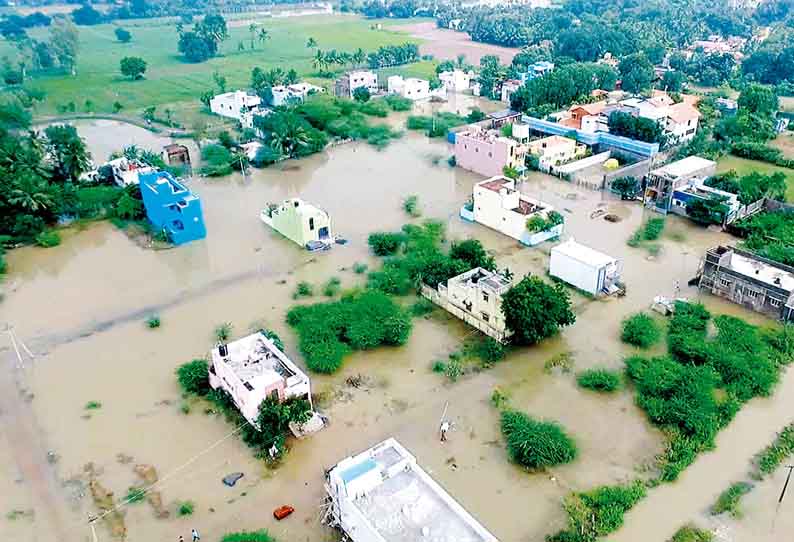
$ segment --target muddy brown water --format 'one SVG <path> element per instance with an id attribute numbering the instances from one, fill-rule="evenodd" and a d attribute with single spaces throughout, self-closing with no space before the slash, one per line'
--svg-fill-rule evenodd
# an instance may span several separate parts
<path id="1" fill-rule="evenodd" d="M 655 294 L 673 295 L 675 280 L 686 286 L 705 247 L 729 239 L 672 217 L 668 224 L 683 241 L 663 241 L 663 251 L 654 259 L 624 243 L 645 216 L 641 207 L 535 173 L 521 190 L 556 206 L 567 217 L 567 236 L 624 259 L 628 296 L 599 302 L 575 296 L 577 323 L 549 342 L 516 352 L 493 369 L 449 383 L 429 370 L 430 363 L 459 348 L 471 330 L 444 313 L 418 320 L 406 346 L 353 354 L 336 376 L 311 376 L 314 390 L 328 397 L 329 427 L 313 437 L 294 443 L 284 466 L 268 471 L 231 432 L 235 429 L 197 403 L 184 415 L 173 371 L 179 364 L 207 354 L 215 325 L 231 321 L 237 336 L 258 325 L 273 328 L 283 337 L 289 355 L 302 364 L 295 336 L 283 320 L 296 284 L 303 279 L 319 286 L 335 275 L 348 288 L 365 280 L 349 270 L 355 262 L 378 263 L 367 252 L 366 237 L 371 231 L 396 229 L 409 220 L 401 208 L 402 197 L 417 193 L 423 216 L 446 221 L 450 239 L 476 237 L 519 277 L 528 272 L 545 275 L 550 244 L 529 250 L 486 228 L 461 221 L 456 214 L 480 177 L 445 164 L 452 148 L 445 142 L 410 133 L 381 152 L 361 143 L 343 145 L 297 162 L 216 180 L 192 179 L 188 184 L 202 198 L 208 239 L 166 251 L 143 250 L 107 222 L 65 232 L 63 245 L 51 249 L 25 248 L 11 252 L 0 317 L 37 356 L 14 370 L 15 356 L 4 335 L 1 352 L 8 365 L 0 382 L 1 436 L 0 535 L 5 541 L 91 540 L 86 518 L 96 512 L 84 482 L 84 466 L 92 461 L 102 485 L 121 499 L 139 480 L 133 465 L 146 463 L 157 468 L 163 505 L 171 511 L 169 519 L 158 519 L 146 502 L 122 507 L 130 541 L 175 540 L 195 527 L 210 541 L 231 530 L 266 528 L 281 540 L 320 542 L 337 538 L 319 524 L 323 471 L 345 457 L 390 436 L 398 438 L 449 492 L 504 542 L 538 541 L 564 524 L 560 500 L 569 491 L 641 477 L 662 449 L 662 436 L 646 422 L 627 391 L 609 399 L 577 389 L 572 374 L 544 373 L 543 362 L 558 354 L 571 352 L 575 370 L 596 366 L 621 367 L 621 357 L 633 352 L 618 341 L 620 319 L 649 305 Z M 772 436 L 792 410 L 791 372 L 774 398 L 752 402 L 721 435 L 717 450 L 695 463 L 678 483 L 657 490 L 627 518 L 627 527 L 614 540 L 664 540 L 667 531 L 698 515 L 727 484 L 714 471 L 733 472 Z M 498 415 L 488 399 L 496 386 L 510 393 L 513 406 L 536 416 L 560 421 L 579 443 L 580 457 L 574 464 L 532 475 L 509 463 L 498 430 Z M 265 228 L 258 216 L 264 204 L 297 195 L 330 211 L 336 230 L 351 242 L 323 254 L 309 254 Z M 75 123 L 95 153 L 109 152 L 133 139 L 158 146 L 164 142 L 137 128 L 102 121 Z M 442 446 L 435 437 L 438 421 L 447 401 L 454 425 L 450 440 Z M 734 540 L 766 541 L 761 528 L 737 530 Z M 346 388 L 346 377 L 364 373 L 372 384 L 363 390 Z M 284 503 L 296 507 L 295 515 L 276 523 L 270 512 Z M 174 514 L 178 501 L 195 501 L 194 515 L 183 519 Z M 588 217 L 598 205 L 623 219 L 618 223 Z M 233 489 L 221 485 L 221 477 L 237 470 L 246 474 Z M 162 328 L 148 331 L 142 320 L 153 311 L 162 317 Z M 740 312 L 734 307 L 705 296 L 708 305 L 721 311 Z M 11 510 L 33 510 L 33 516 L 4 517 Z M 106 525 L 96 526 L 100 541 L 111 539 Z M 760 525 L 767 519 L 760 511 L 747 519 Z M 101 401 L 101 409 L 85 411 L 87 401 Z M 56 463 L 47 462 L 48 450 L 58 454 Z M 683 295 L 698 295 L 684 286 Z"/>

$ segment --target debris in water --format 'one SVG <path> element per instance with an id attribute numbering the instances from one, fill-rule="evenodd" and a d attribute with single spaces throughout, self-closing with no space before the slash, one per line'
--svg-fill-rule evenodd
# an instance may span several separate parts
<path id="1" fill-rule="evenodd" d="M 223 478 L 222 482 L 229 487 L 233 487 L 237 482 L 240 479 L 245 475 L 241 472 L 236 472 L 228 475 Z"/>
<path id="2" fill-rule="evenodd" d="M 287 505 L 284 505 L 279 507 L 274 510 L 273 515 L 279 521 L 287 517 L 293 513 L 295 509 L 291 506 Z"/>
<path id="3" fill-rule="evenodd" d="M 613 214 L 607 214 L 604 216 L 604 220 L 605 220 L 612 223 L 617 223 L 619 222 L 623 219 L 617 215 Z"/>
<path id="4" fill-rule="evenodd" d="M 603 216 L 606 212 L 604 209 L 600 208 L 595 210 L 590 213 L 590 218 L 593 219 Z"/>
<path id="5" fill-rule="evenodd" d="M 59 456 L 56 452 L 52 451 L 48 451 L 47 454 L 47 460 L 49 464 L 54 464 L 58 462 L 59 458 Z"/>
<path id="6" fill-rule="evenodd" d="M 170 513 L 163 505 L 161 493 L 158 491 L 150 491 L 146 491 L 146 498 L 154 510 L 157 518 L 164 519 L 169 517 Z M 144 464 L 140 464 L 135 466 L 134 470 L 144 482 L 147 487 L 154 485 L 159 479 L 155 468 L 151 465 Z"/>
<path id="7" fill-rule="evenodd" d="M 348 386 L 358 389 L 364 385 L 364 377 L 360 374 L 348 377 L 345 381 Z"/>
<path id="8" fill-rule="evenodd" d="M 125 540 L 127 531 L 124 518 L 119 509 L 114 508 L 113 492 L 109 491 L 101 485 L 96 478 L 97 473 L 92 462 L 83 467 L 89 478 L 89 488 L 95 505 L 103 516 L 103 520 L 109 527 L 113 537 Z"/>

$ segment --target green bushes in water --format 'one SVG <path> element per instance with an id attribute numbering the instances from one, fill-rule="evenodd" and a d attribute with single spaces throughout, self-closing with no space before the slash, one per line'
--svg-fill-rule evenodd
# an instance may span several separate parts
<path id="1" fill-rule="evenodd" d="M 535 470 L 572 462 L 577 456 L 578 451 L 575 442 L 567 435 L 559 424 L 552 422 L 543 422 L 536 420 L 521 412 L 510 410 L 504 410 L 501 415 L 501 431 L 506 440 L 508 453 L 513 461 L 525 467 Z"/>
<path id="2" fill-rule="evenodd" d="M 412 115 L 408 117 L 407 122 L 408 129 L 422 131 L 431 137 L 445 137 L 449 130 L 454 127 L 462 125 L 466 123 L 466 119 L 453 113 L 445 112 L 441 112 L 433 116 Z"/>
<path id="3" fill-rule="evenodd" d="M 53 230 L 48 230 L 40 233 L 36 236 L 36 241 L 37 245 L 44 248 L 48 248 L 58 246 L 61 242 L 61 238 L 58 232 Z"/>
<path id="4" fill-rule="evenodd" d="M 672 481 L 703 451 L 713 448 L 716 433 L 730 422 L 743 403 L 754 397 L 769 395 L 779 378 L 780 364 L 789 362 L 793 352 L 787 331 L 761 330 L 735 317 L 722 316 L 712 319 L 717 330 L 716 337 L 707 337 L 707 329 L 712 317 L 702 305 L 678 302 L 668 330 L 669 356 L 650 359 L 633 357 L 626 360 L 627 375 L 635 385 L 637 402 L 653 423 L 662 427 L 669 436 L 668 448 L 661 465 L 661 481 Z"/>
<path id="5" fill-rule="evenodd" d="M 738 482 L 733 484 L 720 494 L 717 500 L 711 508 L 711 515 L 718 515 L 727 512 L 733 517 L 737 518 L 741 517 L 741 511 L 739 505 L 741 498 L 752 490 L 752 485 L 746 482 Z"/>
<path id="6" fill-rule="evenodd" d="M 568 524 L 566 529 L 548 537 L 546 542 L 592 542 L 615 531 L 623 525 L 623 515 L 646 495 L 646 489 L 642 482 L 637 481 L 629 485 L 603 486 L 587 492 L 573 493 L 565 498 L 563 506 L 568 516 Z"/>
<path id="7" fill-rule="evenodd" d="M 637 313 L 623 320 L 622 326 L 621 339 L 627 343 L 642 348 L 649 348 L 658 342 L 661 337 L 661 333 L 657 322 L 650 316 L 644 313 Z"/>
<path id="8" fill-rule="evenodd" d="M 369 235 L 368 238 L 368 243 L 374 254 L 380 257 L 394 255 L 400 248 L 405 240 L 405 235 L 402 233 L 388 232 L 377 232 Z"/>
<path id="9" fill-rule="evenodd" d="M 208 365 L 206 359 L 195 359 L 192 361 L 184 364 L 177 368 L 176 372 L 178 381 L 181 387 L 186 393 L 198 395 L 206 395 L 210 390 L 208 371 Z"/>
<path id="10" fill-rule="evenodd" d="M 288 313 L 287 322 L 296 329 L 299 339 L 299 346 L 306 359 L 308 367 L 315 372 L 332 373 L 340 368 L 344 357 L 355 350 L 366 350 L 382 345 L 401 345 L 405 343 L 411 331 L 410 315 L 383 292 L 368 290 L 345 295 L 340 301 L 293 307 Z"/>
<path id="11" fill-rule="evenodd" d="M 786 265 L 794 266 L 794 214 L 780 211 L 768 213 L 760 213 L 734 223 L 733 227 L 746 239 L 742 242 L 742 247 L 761 256 Z"/>
<path id="12" fill-rule="evenodd" d="M 510 341 L 519 345 L 532 345 L 556 334 L 560 327 L 573 324 L 576 318 L 571 308 L 570 299 L 563 286 L 559 284 L 552 285 L 547 283 L 535 276 L 527 276 L 517 284 L 513 286 L 503 295 L 502 308 L 505 318 L 506 327 L 513 333 Z"/>
<path id="13" fill-rule="evenodd" d="M 794 454 L 794 424 L 790 424 L 783 429 L 776 437 L 773 442 L 762 450 L 756 457 L 754 463 L 755 469 L 754 476 L 760 479 L 774 472 L 783 462 L 787 458 Z"/>
<path id="14" fill-rule="evenodd" d="M 629 246 L 634 248 L 642 246 L 648 242 L 655 241 L 659 239 L 664 229 L 665 223 L 665 218 L 650 218 L 644 225 L 637 229 L 627 243 Z M 655 245 L 650 245 L 648 248 L 655 251 L 659 250 L 651 247 Z"/>
<path id="15" fill-rule="evenodd" d="M 676 532 L 669 542 L 713 542 L 715 536 L 709 531 L 702 529 L 690 524 L 682 527 Z"/>
<path id="16" fill-rule="evenodd" d="M 621 381 L 620 376 L 617 372 L 604 369 L 591 369 L 582 372 L 577 375 L 577 382 L 580 387 L 601 392 L 614 392 L 621 388 Z"/>
<path id="17" fill-rule="evenodd" d="M 244 531 L 226 534 L 222 537 L 220 542 L 276 542 L 276 539 L 269 535 L 269 533 L 265 530 L 259 530 L 255 531 Z"/>

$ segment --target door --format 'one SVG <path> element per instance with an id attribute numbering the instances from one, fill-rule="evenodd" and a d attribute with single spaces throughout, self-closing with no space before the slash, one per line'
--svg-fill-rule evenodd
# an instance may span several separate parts
<path id="1" fill-rule="evenodd" d="M 325 239 L 329 237 L 329 232 L 328 227 L 323 227 L 318 230 L 318 234 L 320 239 Z"/>

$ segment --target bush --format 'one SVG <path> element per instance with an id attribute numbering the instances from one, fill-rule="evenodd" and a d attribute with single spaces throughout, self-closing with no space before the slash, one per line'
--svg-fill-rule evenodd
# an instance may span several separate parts
<path id="1" fill-rule="evenodd" d="M 341 367 L 343 358 L 352 351 L 371 349 L 381 345 L 403 345 L 411 332 L 411 322 L 409 314 L 384 293 L 376 291 L 364 291 L 352 293 L 342 297 L 339 301 L 294 307 L 287 313 L 287 322 L 296 329 L 299 337 L 299 346 L 306 359 L 307 365 L 313 371 L 323 373 L 333 373 Z"/>
<path id="2" fill-rule="evenodd" d="M 563 505 L 568 516 L 568 525 L 566 529 L 554 535 L 547 537 L 547 542 L 594 542 L 597 538 L 608 535 L 623 526 L 623 515 L 646 496 L 646 489 L 642 482 L 637 481 L 629 485 L 621 486 L 602 486 L 591 491 L 571 494 L 565 500 Z"/>
<path id="3" fill-rule="evenodd" d="M 222 538 L 220 542 L 277 542 L 274 538 L 270 536 L 266 530 L 258 530 L 256 531 L 244 531 L 226 534 Z"/>
<path id="4" fill-rule="evenodd" d="M 739 505 L 740 501 L 743 496 L 751 491 L 752 485 L 745 482 L 738 482 L 733 484 L 720 494 L 716 502 L 711 506 L 711 515 L 718 515 L 727 512 L 734 518 L 741 518 L 741 512 Z"/>
<path id="5" fill-rule="evenodd" d="M 98 401 L 90 401 L 88 402 L 87 402 L 84 408 L 87 410 L 94 410 L 99 409 L 102 407 L 102 403 Z"/>
<path id="6" fill-rule="evenodd" d="M 621 382 L 620 375 L 616 372 L 605 369 L 592 369 L 581 372 L 577 376 L 577 382 L 579 386 L 588 389 L 601 392 L 614 392 L 621 388 Z"/>
<path id="7" fill-rule="evenodd" d="M 157 315 L 152 315 L 147 318 L 146 323 L 147 327 L 151 329 L 159 328 L 161 325 L 161 320 L 159 316 Z"/>
<path id="8" fill-rule="evenodd" d="M 195 505 L 192 501 L 183 501 L 178 505 L 177 514 L 182 517 L 191 515 L 194 513 Z"/>
<path id="9" fill-rule="evenodd" d="M 354 273 L 357 274 L 362 274 L 366 272 L 369 266 L 365 263 L 355 262 L 357 263 L 354 263 L 352 268 Z"/>
<path id="10" fill-rule="evenodd" d="M 552 422 L 540 422 L 521 412 L 508 410 L 503 412 L 501 416 L 501 430 L 507 442 L 508 453 L 513 461 L 521 465 L 534 470 L 571 462 L 576 458 L 578 451 L 576 445 L 572 439 L 566 435 L 561 426 Z"/>
<path id="11" fill-rule="evenodd" d="M 652 317 L 644 313 L 637 313 L 623 320 L 621 338 L 626 343 L 642 348 L 649 348 L 658 342 L 661 337 L 661 333 L 657 323 Z"/>
<path id="12" fill-rule="evenodd" d="M 58 232 L 53 230 L 50 230 L 39 233 L 36 237 L 36 243 L 41 247 L 48 248 L 58 246 L 61 242 L 61 238 Z"/>
<path id="13" fill-rule="evenodd" d="M 368 243 L 374 254 L 378 256 L 387 256 L 395 254 L 399 249 L 405 240 L 405 236 L 401 233 L 381 232 L 373 233 L 368 236 Z"/>
<path id="14" fill-rule="evenodd" d="M 328 297 L 332 297 L 337 296 L 341 289 L 341 280 L 337 277 L 331 277 L 325 285 L 323 291 L 324 295 Z"/>
<path id="15" fill-rule="evenodd" d="M 223 343 L 227 342 L 231 338 L 232 330 L 232 325 L 229 321 L 216 326 L 214 333 L 216 340 Z"/>
<path id="16" fill-rule="evenodd" d="M 385 96 L 383 100 L 388 106 L 392 111 L 410 111 L 413 107 L 413 101 L 407 98 L 394 94 Z"/>
<path id="17" fill-rule="evenodd" d="M 669 542 L 713 542 L 715 536 L 709 531 L 701 529 L 693 525 L 686 525 L 678 530 L 670 540 Z"/>
<path id="18" fill-rule="evenodd" d="M 431 313 L 435 310 L 436 306 L 434 303 L 427 299 L 421 298 L 411 305 L 410 310 L 412 316 L 417 317 L 422 317 L 427 315 Z"/>
<path id="19" fill-rule="evenodd" d="M 794 424 L 790 424 L 783 429 L 776 437 L 773 442 L 762 450 L 756 457 L 754 462 L 755 466 L 755 474 L 759 479 L 772 473 L 789 457 L 794 453 Z"/>
<path id="20" fill-rule="evenodd" d="M 485 337 L 475 345 L 474 354 L 482 360 L 484 366 L 489 367 L 505 358 L 505 349 L 501 343 L 491 337 Z"/>
<path id="21" fill-rule="evenodd" d="M 418 208 L 418 195 L 408 195 L 403 201 L 403 209 L 406 213 L 412 217 L 417 217 L 421 216 L 421 212 Z"/>
<path id="22" fill-rule="evenodd" d="M 129 487 L 128 491 L 124 499 L 125 502 L 132 504 L 141 502 L 145 499 L 146 495 L 146 489 L 142 487 Z"/>
<path id="23" fill-rule="evenodd" d="M 203 359 L 197 359 L 179 366 L 176 371 L 178 382 L 185 393 L 200 395 L 206 395 L 210 390 L 208 367 L 207 361 Z"/>
<path id="24" fill-rule="evenodd" d="M 305 297 L 311 297 L 314 295 L 314 291 L 313 287 L 309 282 L 302 281 L 297 284 L 295 292 L 293 294 L 293 299 L 297 299 Z"/>

